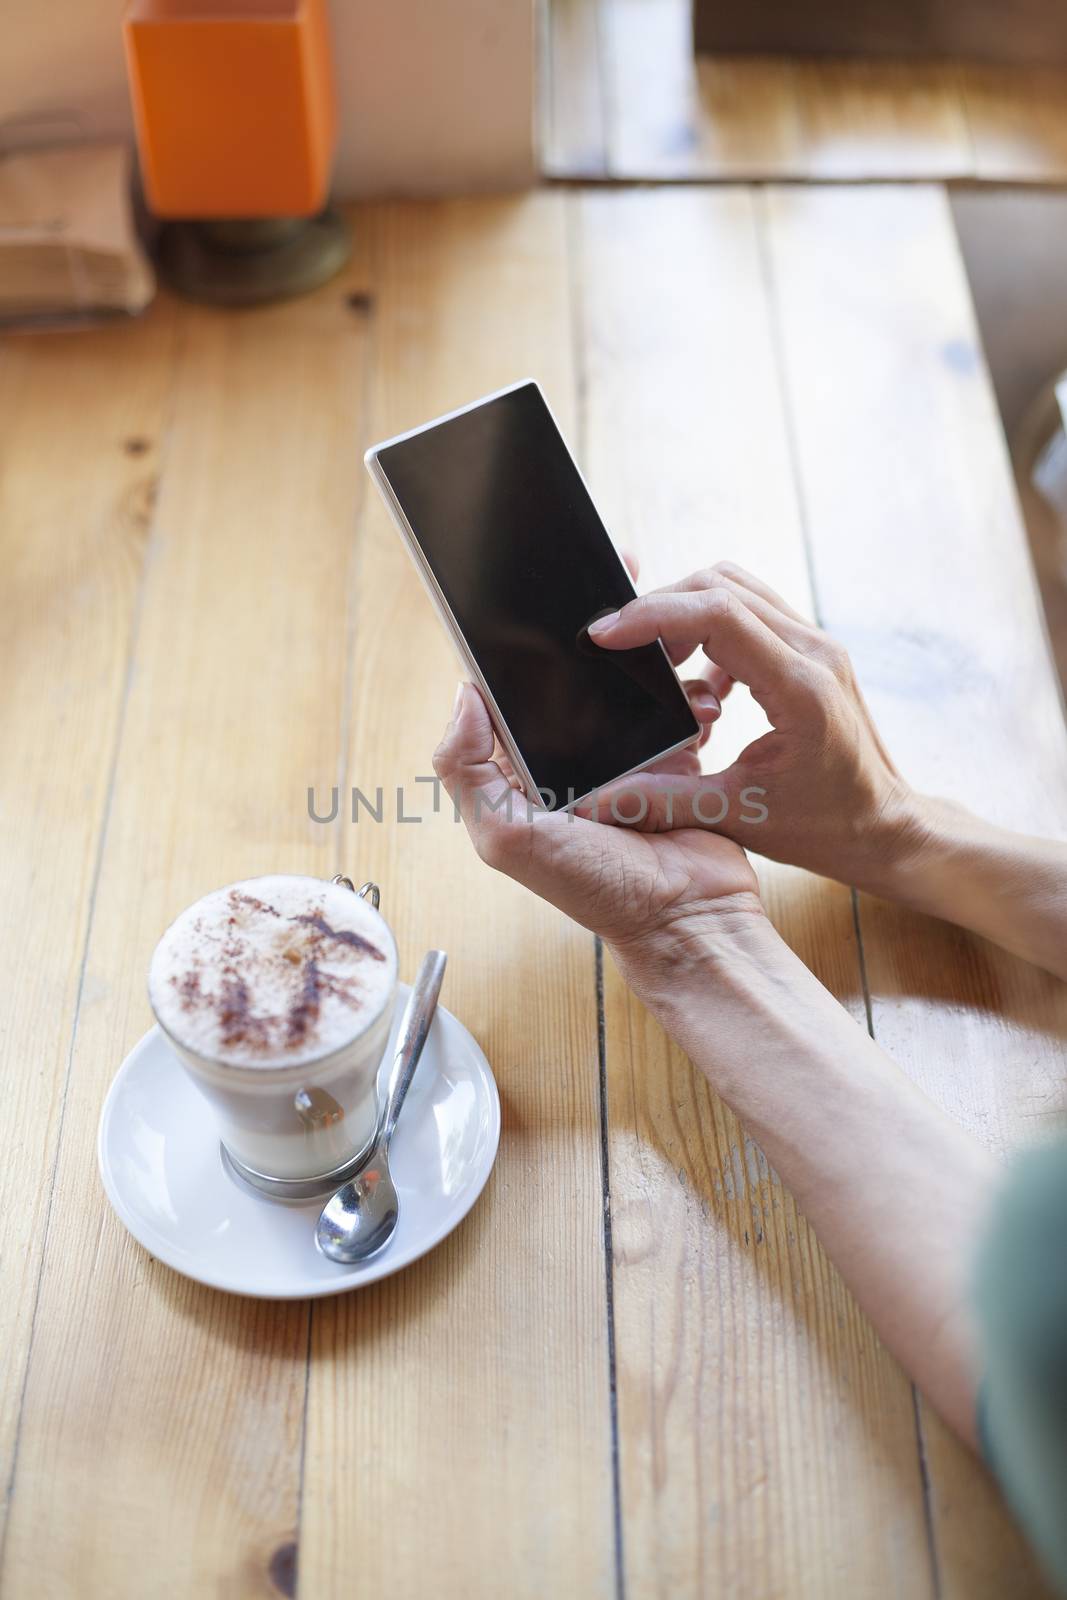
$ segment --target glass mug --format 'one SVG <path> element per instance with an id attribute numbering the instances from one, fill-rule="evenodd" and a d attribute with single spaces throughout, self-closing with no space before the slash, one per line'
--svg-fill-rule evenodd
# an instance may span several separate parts
<path id="1" fill-rule="evenodd" d="M 392 932 L 379 911 L 379 888 L 368 882 L 356 893 L 351 881 L 278 874 L 236 882 L 201 898 L 172 923 L 157 945 L 149 972 L 149 998 L 159 1026 L 197 1089 L 213 1109 L 225 1158 L 241 1179 L 274 1198 L 305 1199 L 337 1188 L 367 1158 L 374 1141 L 379 1113 L 378 1074 L 393 1020 L 398 956 Z M 289 997 L 288 1021 L 307 1022 L 308 973 L 315 993 L 347 995 L 352 1004 L 334 1004 L 326 1022 L 314 1008 L 319 1030 L 307 1029 L 297 1056 L 280 1031 L 280 1017 L 263 1015 L 266 1002 Z"/>

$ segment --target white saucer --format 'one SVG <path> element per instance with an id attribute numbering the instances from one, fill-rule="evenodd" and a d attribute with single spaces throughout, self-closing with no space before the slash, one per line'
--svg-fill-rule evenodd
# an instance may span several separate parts
<path id="1" fill-rule="evenodd" d="M 480 1195 L 495 1161 L 500 1129 L 499 1097 L 487 1059 L 469 1032 L 446 1009 L 439 1007 L 391 1146 L 390 1165 L 401 1203 L 397 1229 L 385 1249 L 360 1266 L 341 1266 L 323 1257 L 314 1243 L 314 1226 L 323 1202 L 284 1205 L 257 1195 L 226 1172 L 211 1111 L 182 1069 L 158 1027 L 153 1027 L 131 1051 L 114 1078 L 102 1111 L 98 1140 L 99 1169 L 110 1201 L 122 1223 L 151 1255 L 188 1277 L 212 1287 L 244 1295 L 284 1299 L 330 1296 L 392 1274 L 431 1250 L 457 1226 Z M 408 985 L 399 985 L 393 1033 L 384 1059 L 390 1059 Z"/>

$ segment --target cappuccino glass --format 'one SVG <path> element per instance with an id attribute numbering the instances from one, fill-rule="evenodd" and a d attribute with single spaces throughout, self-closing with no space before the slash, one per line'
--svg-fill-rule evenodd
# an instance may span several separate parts
<path id="1" fill-rule="evenodd" d="M 213 1108 L 224 1150 L 243 1177 L 270 1193 L 310 1192 L 311 1181 L 341 1176 L 369 1150 L 378 1117 L 377 1075 L 392 1021 L 397 972 L 396 944 L 384 917 L 345 882 L 277 874 L 240 881 L 208 894 L 181 913 L 158 942 L 149 971 L 149 997 L 159 1025 L 197 1088 Z"/>

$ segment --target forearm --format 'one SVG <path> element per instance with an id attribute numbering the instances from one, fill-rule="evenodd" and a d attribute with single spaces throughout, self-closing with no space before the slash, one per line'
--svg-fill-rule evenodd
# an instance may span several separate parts
<path id="1" fill-rule="evenodd" d="M 879 856 L 873 851 L 871 879 L 858 886 L 970 929 L 1063 979 L 1067 979 L 1067 844 L 1010 832 L 980 818 L 950 801 L 916 796 L 909 825 L 898 833 L 899 844 Z"/>
<path id="2" fill-rule="evenodd" d="M 922 1095 L 809 973 L 759 913 L 743 912 L 672 944 L 669 952 L 617 951 L 620 966 L 639 994 L 745 1124 L 785 1183 L 885 1343 L 955 1429 L 973 1443 L 975 1379 L 968 1298 L 970 1266 L 997 1170 L 984 1150 Z"/>

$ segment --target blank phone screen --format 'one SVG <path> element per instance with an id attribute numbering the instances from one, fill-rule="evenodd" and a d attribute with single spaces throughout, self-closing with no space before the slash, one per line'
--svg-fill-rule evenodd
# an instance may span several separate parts
<path id="1" fill-rule="evenodd" d="M 620 652 L 599 649 L 587 636 L 588 623 L 634 599 L 634 588 L 536 384 L 530 382 L 377 452 L 378 461 L 518 748 L 549 809 L 564 806 L 692 737 L 699 728 L 660 643 Z"/>

